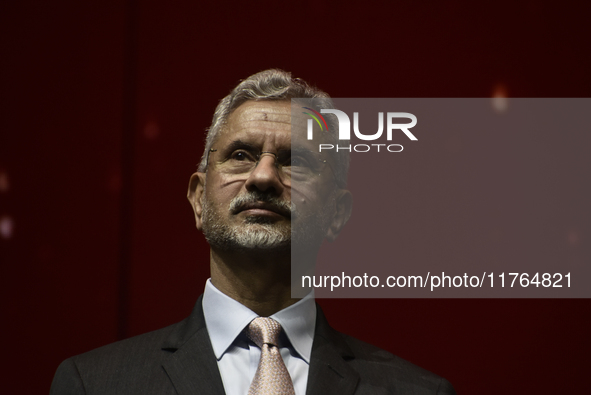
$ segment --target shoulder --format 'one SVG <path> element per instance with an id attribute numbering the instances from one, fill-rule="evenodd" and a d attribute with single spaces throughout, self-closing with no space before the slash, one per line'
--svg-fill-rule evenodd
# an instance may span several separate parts
<path id="1" fill-rule="evenodd" d="M 110 344 L 70 358 L 63 362 L 57 369 L 51 388 L 51 395 L 72 394 L 84 394 L 88 391 L 94 394 L 161 394 L 176 393 L 164 368 L 177 353 L 177 350 L 187 344 L 191 345 L 190 351 L 204 354 L 211 351 L 206 333 L 200 297 L 188 318 L 180 322 L 161 329 Z"/>
<path id="2" fill-rule="evenodd" d="M 116 342 L 70 358 L 80 367 L 91 365 L 99 365 L 103 363 L 107 363 L 112 366 L 117 366 L 121 364 L 127 365 L 136 360 L 158 360 L 157 356 L 162 355 L 162 346 L 167 338 L 173 330 L 179 323 L 157 330 Z"/>
<path id="3" fill-rule="evenodd" d="M 412 394 L 455 394 L 455 391 L 449 382 L 443 378 L 382 349 L 347 335 L 337 332 L 349 348 L 353 357 L 348 363 L 360 375 L 360 386 L 367 385 L 372 387 L 389 388 L 395 393 Z"/>
<path id="4" fill-rule="evenodd" d="M 386 351 L 377 347 L 337 331 L 329 325 L 323 312 L 318 305 L 314 346 L 312 356 L 316 356 L 317 363 L 325 366 L 338 373 L 340 377 L 347 377 L 356 382 L 355 394 L 373 394 L 438 395 L 456 395 L 455 391 L 448 381 L 432 373 Z M 330 370 L 324 369 L 325 373 Z"/>
<path id="5" fill-rule="evenodd" d="M 159 381 L 158 377 L 162 375 L 161 365 L 168 352 L 162 347 L 170 333 L 180 324 L 175 324 L 164 328 L 110 344 L 70 358 L 61 363 L 55 374 L 51 389 L 51 394 L 84 394 L 87 389 L 91 388 L 101 394 L 100 389 L 104 389 L 107 393 L 117 388 L 131 388 L 143 381 L 148 382 Z"/>

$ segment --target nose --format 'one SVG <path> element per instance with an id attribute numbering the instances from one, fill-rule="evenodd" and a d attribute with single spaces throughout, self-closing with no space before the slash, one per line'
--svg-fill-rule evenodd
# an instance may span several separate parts
<path id="1" fill-rule="evenodd" d="M 285 187 L 281 179 L 281 175 L 279 174 L 279 170 L 276 164 L 276 156 L 274 153 L 266 152 L 261 154 L 259 161 L 255 168 L 251 172 L 245 184 L 246 189 L 250 191 L 257 190 L 261 192 L 272 193 L 278 196 L 282 194 Z"/>

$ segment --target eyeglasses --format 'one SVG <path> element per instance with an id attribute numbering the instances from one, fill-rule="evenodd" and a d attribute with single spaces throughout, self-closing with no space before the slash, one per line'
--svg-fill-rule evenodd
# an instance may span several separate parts
<path id="1" fill-rule="evenodd" d="M 302 149 L 280 150 L 276 153 L 272 152 L 261 151 L 249 145 L 243 145 L 239 147 L 229 147 L 219 151 L 220 155 L 213 164 L 217 171 L 228 176 L 248 178 L 250 174 L 258 165 L 261 159 L 265 156 L 272 156 L 274 160 L 274 164 L 282 180 L 286 182 L 291 182 L 291 180 L 304 182 L 313 180 L 321 175 L 327 165 L 334 175 L 332 167 L 325 159 L 321 158 L 318 154 L 306 149 Z M 208 151 L 206 160 L 209 165 L 210 154 L 218 151 L 213 148 Z"/>

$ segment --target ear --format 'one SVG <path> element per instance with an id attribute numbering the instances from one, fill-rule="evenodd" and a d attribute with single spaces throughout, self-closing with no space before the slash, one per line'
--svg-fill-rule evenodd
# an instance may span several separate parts
<path id="1" fill-rule="evenodd" d="M 205 173 L 196 172 L 191 176 L 189 184 L 188 189 L 187 197 L 193 209 L 195 216 L 196 225 L 197 229 L 202 230 L 202 210 L 203 206 L 202 203 L 205 181 Z"/>
<path id="2" fill-rule="evenodd" d="M 352 194 L 347 190 L 341 189 L 336 191 L 335 202 L 335 214 L 332 222 L 327 233 L 327 238 L 330 242 L 334 241 L 342 230 L 349 219 L 351 215 L 352 211 Z"/>

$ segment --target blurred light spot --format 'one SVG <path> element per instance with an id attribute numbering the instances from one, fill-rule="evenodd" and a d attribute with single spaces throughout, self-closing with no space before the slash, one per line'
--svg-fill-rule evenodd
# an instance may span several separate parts
<path id="1" fill-rule="evenodd" d="M 581 238 L 579 232 L 573 229 L 572 229 L 567 232 L 567 239 L 568 243 L 572 246 L 575 246 L 579 244 Z"/>
<path id="2" fill-rule="evenodd" d="M 0 236 L 5 239 L 8 239 L 12 237 L 14 228 L 14 221 L 8 216 L 4 216 L 0 218 Z"/>
<path id="3" fill-rule="evenodd" d="M 0 170 L 0 192 L 6 192 L 8 191 L 10 186 L 9 184 L 9 180 L 8 173 L 4 170 Z"/>
<path id="4" fill-rule="evenodd" d="M 160 132 L 159 127 L 157 123 L 153 121 L 148 121 L 150 122 L 147 122 L 144 128 L 144 136 L 149 140 L 153 140 L 157 138 L 159 136 Z"/>
<path id="5" fill-rule="evenodd" d="M 491 103 L 494 110 L 498 113 L 503 113 L 507 110 L 508 106 L 507 90 L 504 84 L 497 84 L 493 89 L 492 98 Z"/>

